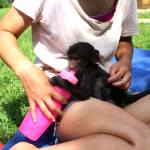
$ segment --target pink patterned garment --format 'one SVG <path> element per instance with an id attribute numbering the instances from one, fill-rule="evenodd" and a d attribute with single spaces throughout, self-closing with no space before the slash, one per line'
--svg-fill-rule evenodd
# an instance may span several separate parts
<path id="1" fill-rule="evenodd" d="M 106 22 L 111 20 L 113 16 L 116 9 L 116 5 L 114 5 L 110 10 L 103 14 L 94 16 L 91 16 L 91 18 L 95 19 L 102 22 Z"/>

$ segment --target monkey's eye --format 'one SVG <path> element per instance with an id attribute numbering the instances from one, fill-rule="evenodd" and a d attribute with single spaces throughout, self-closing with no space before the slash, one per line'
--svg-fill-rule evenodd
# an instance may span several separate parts
<path id="1" fill-rule="evenodd" d="M 79 58 L 74 56 L 68 56 L 68 59 L 71 60 L 79 60 Z"/>

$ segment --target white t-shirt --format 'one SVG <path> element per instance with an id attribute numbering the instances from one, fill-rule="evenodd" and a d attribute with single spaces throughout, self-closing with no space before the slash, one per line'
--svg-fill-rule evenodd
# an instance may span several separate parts
<path id="1" fill-rule="evenodd" d="M 109 21 L 104 23 L 97 20 L 93 19 L 86 14 L 80 6 L 77 0 L 14 0 L 13 6 L 33 19 L 32 30 L 33 48 L 35 53 L 37 57 L 37 63 L 46 64 L 56 69 L 61 70 L 67 66 L 66 51 L 71 44 L 81 41 L 90 43 L 100 52 L 101 60 L 103 67 L 108 71 L 111 64 L 111 59 L 118 45 L 119 40 L 121 36 L 131 36 L 137 34 L 137 16 L 136 11 L 137 7 L 136 0 L 119 0 L 113 18 Z"/>

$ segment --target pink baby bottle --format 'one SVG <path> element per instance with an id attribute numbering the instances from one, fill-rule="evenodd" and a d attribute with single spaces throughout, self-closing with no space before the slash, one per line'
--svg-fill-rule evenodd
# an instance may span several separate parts
<path id="1" fill-rule="evenodd" d="M 45 116 L 38 106 L 36 106 L 36 111 L 37 119 L 35 123 L 32 120 L 32 118 L 30 112 L 27 113 L 20 126 L 19 129 L 24 135 L 25 136 L 31 140 L 34 141 L 38 140 L 38 139 L 46 130 L 51 124 L 52 122 L 52 120 L 51 120 Z M 60 77 L 67 80 L 71 83 L 75 85 L 78 81 L 76 77 L 74 76 L 74 72 L 72 71 L 68 71 L 64 70 L 59 74 L 60 76 Z M 62 95 L 67 99 L 69 99 L 71 97 L 71 93 L 68 91 L 60 87 L 56 86 L 54 86 L 54 89 Z M 54 98 L 53 100 L 56 106 L 60 109 L 62 108 L 62 104 L 56 100 Z M 52 112 L 55 117 L 56 117 L 56 114 L 53 112 Z"/>

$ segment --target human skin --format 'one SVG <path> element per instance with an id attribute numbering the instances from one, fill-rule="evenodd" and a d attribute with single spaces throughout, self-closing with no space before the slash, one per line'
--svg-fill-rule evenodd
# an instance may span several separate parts
<path id="1" fill-rule="evenodd" d="M 150 126 L 150 118 L 148 114 L 150 114 L 150 108 L 149 110 L 150 102 L 150 94 L 146 96 L 139 100 L 135 103 L 129 105 L 124 108 L 124 110 L 128 112 L 136 118 L 145 123 Z"/>
<path id="2" fill-rule="evenodd" d="M 103 135 L 95 134 L 97 135 L 93 135 L 83 138 L 71 141 L 56 145 L 48 147 L 42 148 L 40 149 L 42 150 L 94 150 L 118 150 L 139 150 L 137 149 L 128 143 L 123 140 L 116 137 L 110 136 L 112 135 L 108 135 L 102 134 Z M 39 150 L 39 148 L 38 148 L 28 143 L 22 142 L 15 145 L 15 146 L 10 149 L 12 150 Z"/>

